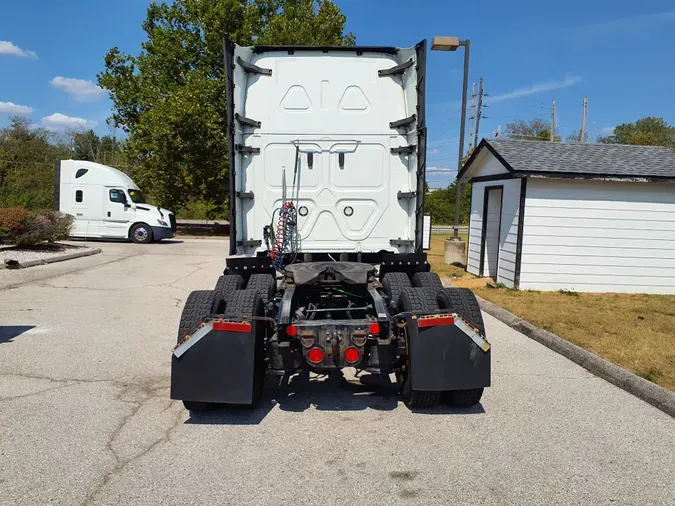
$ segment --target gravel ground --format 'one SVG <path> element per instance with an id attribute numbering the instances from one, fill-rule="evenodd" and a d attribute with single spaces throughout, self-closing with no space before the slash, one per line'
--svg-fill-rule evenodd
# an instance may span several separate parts
<path id="1" fill-rule="evenodd" d="M 446 408 L 412 411 L 402 405 L 392 384 L 377 387 L 348 369 L 345 382 L 292 382 L 286 395 L 269 388 L 258 410 L 249 411 L 232 409 L 191 416 L 180 403 L 169 399 L 171 352 L 182 307 L 190 290 L 211 288 L 224 267 L 227 241 L 182 239 L 147 245 L 108 243 L 101 254 L 69 262 L 33 267 L 0 277 L 0 505 L 239 505 L 448 505 L 675 505 L 675 420 L 485 314 L 486 331 L 493 346 L 493 386 L 487 389 L 480 405 L 468 410 Z"/>
<path id="2" fill-rule="evenodd" d="M 25 262 L 50 258 L 76 252 L 76 248 L 72 246 L 59 244 L 55 244 L 37 248 L 30 248 L 20 249 L 13 246 L 6 246 L 0 247 L 0 263 L 4 263 L 7 260 L 15 260 L 21 263 Z"/>

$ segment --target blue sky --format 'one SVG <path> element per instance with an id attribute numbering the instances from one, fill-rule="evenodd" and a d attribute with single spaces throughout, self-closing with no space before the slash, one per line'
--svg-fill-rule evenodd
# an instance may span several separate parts
<path id="1" fill-rule="evenodd" d="M 430 40 L 435 35 L 453 35 L 471 40 L 470 81 L 484 77 L 485 105 L 479 136 L 488 136 L 514 119 L 550 118 L 551 100 L 556 100 L 558 133 L 564 137 L 580 127 L 583 97 L 589 97 L 588 131 L 593 138 L 618 124 L 650 115 L 660 116 L 675 125 L 675 5 L 672 0 L 645 0 L 638 2 L 623 0 L 568 0 L 554 3 L 526 0 L 463 2 L 444 0 L 336 0 L 348 19 L 348 29 L 356 34 L 358 44 L 411 46 L 423 38 Z M 109 132 L 105 121 L 110 111 L 110 100 L 95 85 L 95 74 L 102 70 L 104 53 L 113 46 L 136 55 L 145 36 L 140 27 L 148 3 L 141 0 L 94 1 L 88 0 L 1 2 L 0 8 L 0 54 L 0 126 L 5 125 L 10 114 L 19 113 L 53 129 L 92 127 L 101 135 Z M 456 170 L 460 114 L 462 51 L 428 53 L 427 109 L 429 133 L 428 167 Z M 430 187 L 445 186 L 455 177 L 452 172 L 430 172 Z"/>

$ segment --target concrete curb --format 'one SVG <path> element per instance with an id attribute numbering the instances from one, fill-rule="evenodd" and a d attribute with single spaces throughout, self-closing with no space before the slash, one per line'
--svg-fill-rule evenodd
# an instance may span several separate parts
<path id="1" fill-rule="evenodd" d="M 21 269 L 41 265 L 45 265 L 58 262 L 79 258 L 98 254 L 102 252 L 101 248 L 89 249 L 75 253 L 67 254 L 49 258 L 29 261 L 18 263 L 13 267 L 9 267 L 3 263 L 1 268 L 16 269 Z"/>
<path id="2" fill-rule="evenodd" d="M 552 333 L 532 325 L 500 307 L 488 301 L 477 296 L 481 309 L 510 327 L 569 359 L 596 375 L 641 399 L 671 416 L 675 418 L 675 393 L 668 390 L 640 377 L 589 352 Z"/>

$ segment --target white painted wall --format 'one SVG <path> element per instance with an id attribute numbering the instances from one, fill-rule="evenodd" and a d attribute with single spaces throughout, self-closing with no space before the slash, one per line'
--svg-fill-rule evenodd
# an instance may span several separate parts
<path id="1" fill-rule="evenodd" d="M 530 178 L 527 184 L 520 289 L 555 290 L 563 289 L 588 292 L 613 292 L 675 294 L 675 185 L 650 183 L 614 182 Z"/>
<path id="2" fill-rule="evenodd" d="M 515 265 L 521 181 L 520 179 L 508 179 L 504 180 L 476 183 L 472 184 L 472 199 L 468 253 L 467 271 L 475 275 L 479 275 L 483 212 L 483 200 L 486 186 L 503 186 L 503 193 L 502 214 L 499 245 L 499 263 L 496 281 L 510 287 L 514 287 Z M 508 174 L 507 169 L 487 150 L 483 150 L 472 166 L 469 177 L 476 177 L 501 174 Z M 484 275 L 488 275 L 486 264 Z"/>

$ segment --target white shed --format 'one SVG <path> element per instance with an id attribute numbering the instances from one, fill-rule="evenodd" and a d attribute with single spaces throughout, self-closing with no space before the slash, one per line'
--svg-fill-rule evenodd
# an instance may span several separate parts
<path id="1" fill-rule="evenodd" d="M 483 139 L 459 173 L 460 182 L 472 184 L 467 271 L 478 276 L 488 276 L 509 287 L 537 290 L 571 290 L 581 292 L 611 292 L 675 294 L 675 153 L 669 148 L 640 146 L 560 143 L 522 140 Z"/>

